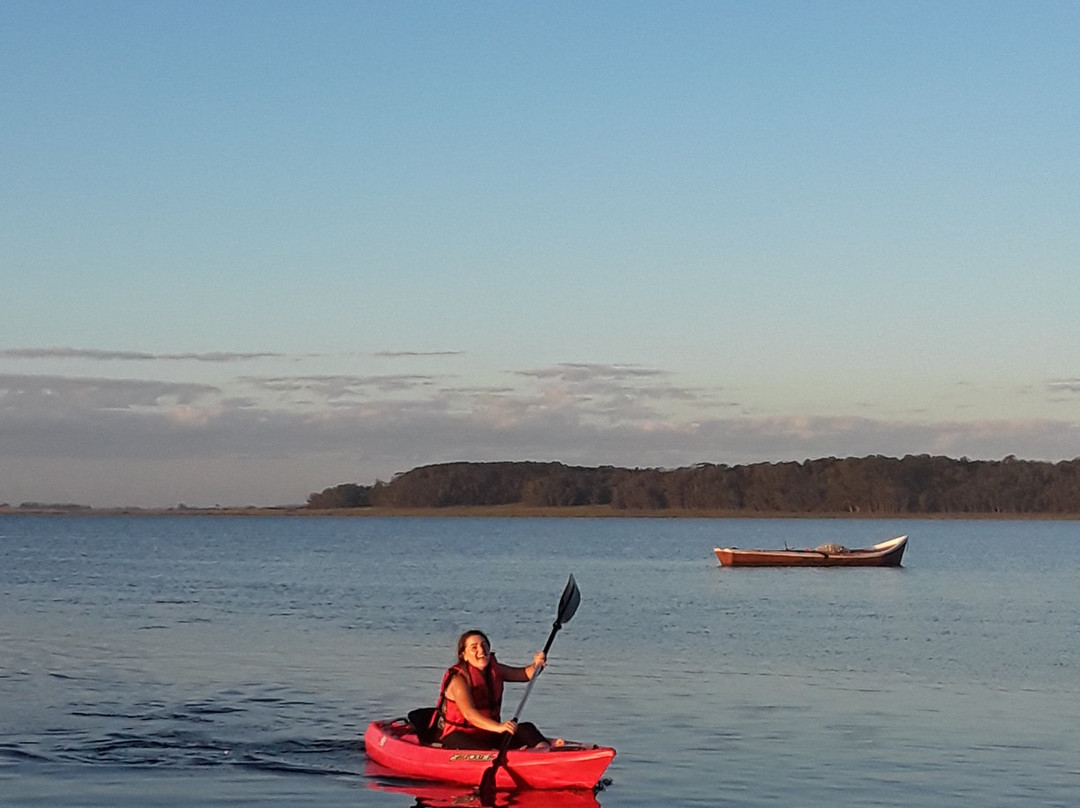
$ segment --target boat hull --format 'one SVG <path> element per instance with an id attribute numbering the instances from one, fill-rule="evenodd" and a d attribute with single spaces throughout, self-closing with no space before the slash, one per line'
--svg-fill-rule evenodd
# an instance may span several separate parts
<path id="1" fill-rule="evenodd" d="M 405 718 L 392 721 L 376 721 L 369 725 L 364 736 L 365 753 L 371 760 L 398 776 L 418 779 L 477 786 L 497 756 L 499 750 L 461 750 L 421 745 L 412 727 Z M 613 748 L 567 742 L 564 746 L 541 749 L 509 750 L 505 766 L 500 766 L 496 774 L 496 789 L 551 789 L 594 788 L 615 755 Z"/>
<path id="2" fill-rule="evenodd" d="M 728 547 L 715 547 L 714 551 L 721 566 L 803 566 L 828 567 L 900 567 L 908 536 L 901 536 L 868 548 L 838 552 L 829 552 L 822 550 L 763 550 Z"/>

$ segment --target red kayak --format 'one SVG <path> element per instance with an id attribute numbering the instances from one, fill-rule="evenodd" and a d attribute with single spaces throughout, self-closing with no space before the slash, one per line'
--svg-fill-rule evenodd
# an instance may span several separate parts
<path id="1" fill-rule="evenodd" d="M 461 750 L 421 744 L 412 724 L 404 717 L 390 721 L 374 721 L 368 727 L 364 736 L 365 752 L 371 760 L 398 776 L 478 786 L 498 754 L 498 750 Z M 505 766 L 497 770 L 495 786 L 500 789 L 555 789 L 592 788 L 597 785 L 616 752 L 614 748 L 568 742 L 562 746 L 508 750 Z"/>

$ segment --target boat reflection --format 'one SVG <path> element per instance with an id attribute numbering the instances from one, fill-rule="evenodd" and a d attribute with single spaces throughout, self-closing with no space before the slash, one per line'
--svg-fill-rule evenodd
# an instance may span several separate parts
<path id="1" fill-rule="evenodd" d="M 368 787 L 375 790 L 413 796 L 415 801 L 411 804 L 417 808 L 493 808 L 481 802 L 477 789 L 457 784 L 446 784 L 396 778 L 385 769 L 368 761 L 365 773 Z M 500 791 L 496 793 L 494 808 L 601 808 L 593 790 L 583 789 L 553 790 L 526 790 L 516 791 Z"/>

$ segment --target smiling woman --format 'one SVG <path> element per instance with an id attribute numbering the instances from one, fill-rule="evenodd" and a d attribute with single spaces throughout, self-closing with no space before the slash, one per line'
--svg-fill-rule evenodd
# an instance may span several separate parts
<path id="1" fill-rule="evenodd" d="M 444 747 L 462 749 L 492 749 L 500 747 L 505 733 L 512 733 L 510 748 L 534 747 L 549 742 L 533 724 L 528 722 L 519 724 L 514 720 L 501 721 L 501 710 L 504 681 L 525 682 L 531 680 L 544 665 L 546 657 L 543 651 L 537 651 L 531 665 L 519 667 L 506 665 L 498 661 L 491 651 L 490 641 L 485 633 L 476 629 L 463 632 L 457 642 L 457 661 L 444 675 L 433 722 L 439 731 L 439 740 Z"/>

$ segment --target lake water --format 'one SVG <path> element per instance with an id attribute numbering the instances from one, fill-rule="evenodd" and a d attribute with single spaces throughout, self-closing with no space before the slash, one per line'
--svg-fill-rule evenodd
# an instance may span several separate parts
<path id="1" fill-rule="evenodd" d="M 609 808 L 656 806 L 1077 806 L 1080 795 L 1080 523 L 1065 521 L 547 519 L 15 516 L 0 516 L 0 802 L 4 806 L 321 806 L 475 805 L 468 791 L 442 795 L 368 774 L 361 739 L 366 723 L 433 702 L 460 630 L 483 627 L 504 662 L 525 662 L 546 641 L 568 573 L 575 574 L 582 606 L 557 637 L 523 714 L 550 733 L 617 747 L 608 785 L 585 803 Z M 732 569 L 718 567 L 712 546 L 813 546 L 830 540 L 859 547 L 905 533 L 912 536 L 902 569 Z M 583 794 L 500 798 L 514 805 L 581 806 Z M 511 685 L 506 700 L 510 714 L 524 689 Z"/>

